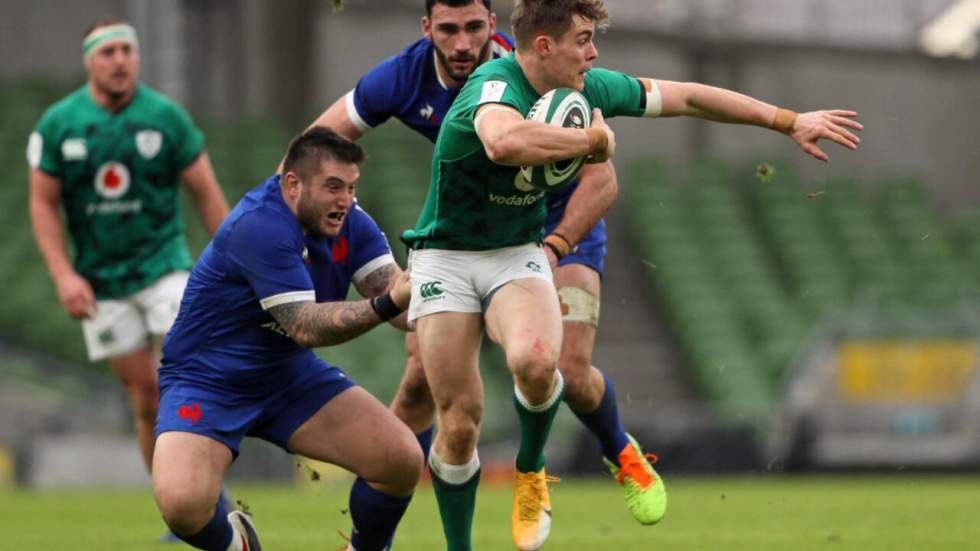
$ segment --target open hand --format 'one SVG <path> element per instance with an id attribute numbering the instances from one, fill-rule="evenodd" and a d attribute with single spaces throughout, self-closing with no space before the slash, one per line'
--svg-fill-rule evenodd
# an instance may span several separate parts
<path id="1" fill-rule="evenodd" d="M 822 139 L 832 140 L 842 146 L 853 150 L 857 149 L 861 139 L 849 129 L 860 131 L 865 128 L 856 120 L 857 112 L 845 110 L 823 110 L 799 114 L 789 135 L 807 153 L 818 159 L 826 162 L 830 159 L 817 144 Z"/>

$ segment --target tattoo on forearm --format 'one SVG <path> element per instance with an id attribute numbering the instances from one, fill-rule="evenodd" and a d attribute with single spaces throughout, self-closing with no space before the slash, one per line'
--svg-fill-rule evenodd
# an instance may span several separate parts
<path id="1" fill-rule="evenodd" d="M 292 334 L 291 331 L 292 326 L 304 304 L 310 304 L 303 302 L 294 302 L 271 307 L 268 311 L 272 316 L 287 333 Z"/>
<path id="2" fill-rule="evenodd" d="M 392 279 L 396 273 L 397 269 L 396 264 L 387 264 L 376 269 L 366 276 L 361 282 L 359 286 L 360 291 L 367 296 L 372 297 L 380 295 L 388 289 Z"/>
<path id="3" fill-rule="evenodd" d="M 361 335 L 379 324 L 381 320 L 371 307 L 368 299 L 359 301 L 339 301 L 323 303 L 305 302 L 293 303 L 270 308 L 269 312 L 282 326 L 290 337 L 303 346 L 309 347 L 328 346 L 342 343 Z"/>

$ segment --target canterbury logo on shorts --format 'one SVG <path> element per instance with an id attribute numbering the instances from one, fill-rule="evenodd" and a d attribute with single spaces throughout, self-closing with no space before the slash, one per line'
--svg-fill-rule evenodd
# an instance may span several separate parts
<path id="1" fill-rule="evenodd" d="M 439 286 L 444 283 L 440 281 L 424 282 L 420 287 L 420 296 L 426 301 L 440 297 L 444 292 Z"/>

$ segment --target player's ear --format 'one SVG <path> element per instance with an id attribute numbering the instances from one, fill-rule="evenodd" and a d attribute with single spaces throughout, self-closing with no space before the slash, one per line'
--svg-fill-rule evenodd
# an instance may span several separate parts
<path id="1" fill-rule="evenodd" d="M 301 183 L 301 181 L 298 176 L 294 171 L 286 171 L 281 178 L 281 185 L 286 194 L 291 197 L 299 194 L 299 190 Z"/>
<path id="2" fill-rule="evenodd" d="M 421 30 L 424 37 L 432 41 L 431 21 L 428 16 L 423 16 L 421 19 Z"/>
<path id="3" fill-rule="evenodd" d="M 535 37 L 532 43 L 533 50 L 539 55 L 543 56 L 548 55 L 552 52 L 554 46 L 552 38 L 545 34 L 540 34 Z"/>
<path id="4" fill-rule="evenodd" d="M 491 35 L 495 33 L 496 31 L 496 17 L 495 13 L 491 12 L 489 15 L 489 23 L 490 33 Z"/>

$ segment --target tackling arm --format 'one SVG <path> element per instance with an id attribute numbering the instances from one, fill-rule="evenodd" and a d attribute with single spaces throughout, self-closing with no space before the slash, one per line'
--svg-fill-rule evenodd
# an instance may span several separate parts
<path id="1" fill-rule="evenodd" d="M 206 152 L 202 152 L 195 161 L 182 172 L 182 179 L 188 191 L 192 196 L 200 217 L 209 234 L 213 237 L 221 223 L 229 212 L 229 208 L 220 188 L 208 156 Z"/>
<path id="2" fill-rule="evenodd" d="M 774 106 L 737 92 L 697 83 L 686 83 L 640 78 L 649 92 L 655 87 L 659 88 L 662 105 L 660 116 L 689 116 L 721 122 L 753 125 L 776 130 L 788 135 L 807 153 L 825 162 L 829 158 L 816 144 L 821 139 L 828 139 L 850 149 L 856 149 L 860 139 L 848 129 L 862 130 L 863 126 L 855 120 L 857 112 L 844 110 L 824 110 L 798 114 Z"/>
<path id="3" fill-rule="evenodd" d="M 355 285 L 361 295 L 367 298 L 372 298 L 377 297 L 390 290 L 397 281 L 403 276 L 403 272 L 398 265 L 393 262 L 392 263 L 379 267 L 367 275 Z M 407 324 L 407 314 L 404 312 L 388 322 L 395 327 L 404 331 L 410 330 Z"/>
<path id="4" fill-rule="evenodd" d="M 33 167 L 29 174 L 29 212 L 34 234 L 38 247 L 57 290 L 58 296 L 65 310 L 72 318 L 81 319 L 90 318 L 95 309 L 95 295 L 89 283 L 74 270 L 66 252 L 64 234 L 59 212 L 62 185 L 61 180 Z"/>
<path id="5" fill-rule="evenodd" d="M 285 328 L 289 336 L 300 345 L 308 348 L 341 344 L 365 333 L 386 320 L 375 309 L 371 299 L 356 301 L 339 301 L 320 303 L 309 301 L 288 303 L 270 308 L 269 312 L 281 326 Z M 411 294 L 411 286 L 407 274 L 401 273 L 395 279 L 389 295 L 395 307 L 404 310 L 408 305 Z"/>

